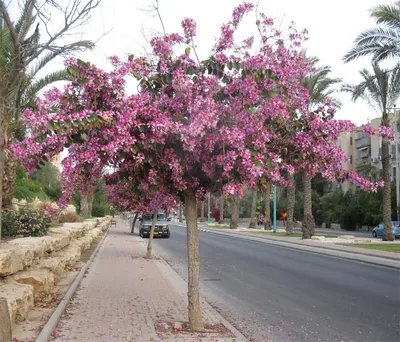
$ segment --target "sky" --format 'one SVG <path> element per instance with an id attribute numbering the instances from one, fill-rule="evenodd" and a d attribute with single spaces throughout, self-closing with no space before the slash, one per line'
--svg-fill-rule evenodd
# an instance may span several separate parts
<path id="1" fill-rule="evenodd" d="M 363 68 L 370 68 L 371 64 L 368 57 L 344 64 L 341 59 L 351 47 L 358 34 L 376 25 L 370 15 L 371 8 L 383 3 L 392 3 L 384 0 L 260 0 L 260 11 L 275 19 L 275 23 L 282 23 L 282 27 L 287 27 L 292 20 L 298 29 L 306 28 L 309 32 L 309 40 L 305 44 L 309 55 L 319 57 L 321 65 L 330 65 L 332 69 L 331 77 L 341 77 L 345 83 L 357 84 L 360 80 L 359 71 Z M 122 57 L 132 53 L 137 55 L 143 53 L 146 43 L 142 31 L 162 30 L 159 19 L 146 11 L 154 0 L 102 0 L 101 5 L 93 12 L 91 22 L 80 29 L 81 35 L 76 38 L 98 40 L 96 49 L 92 52 L 86 52 L 80 57 L 104 68 L 110 67 L 106 57 L 116 55 Z M 197 23 L 197 32 L 196 43 L 200 58 L 206 58 L 212 47 L 216 37 L 219 36 L 221 25 L 230 20 L 233 8 L 243 1 L 237 0 L 159 0 L 159 9 L 167 32 L 182 32 L 180 25 L 182 19 L 188 17 L 193 18 Z M 355 103 L 351 102 L 349 94 L 338 93 L 337 97 L 344 104 L 335 117 L 339 119 L 348 119 L 358 124 L 365 123 L 379 115 L 361 99 Z M 245 32 L 244 37 L 254 33 L 254 15 L 250 14 L 243 22 L 241 29 Z"/>

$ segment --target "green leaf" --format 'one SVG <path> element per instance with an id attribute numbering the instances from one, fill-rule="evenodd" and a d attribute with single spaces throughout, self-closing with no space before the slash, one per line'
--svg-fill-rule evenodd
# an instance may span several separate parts
<path id="1" fill-rule="evenodd" d="M 49 130 L 53 132 L 54 130 L 55 132 L 55 123 L 53 121 L 49 121 L 47 126 Z"/>
<path id="2" fill-rule="evenodd" d="M 185 50 L 185 54 L 189 57 L 191 51 L 190 47 L 187 47 Z"/>
<path id="3" fill-rule="evenodd" d="M 174 122 L 181 121 L 185 121 L 186 119 L 187 118 L 181 115 L 177 115 L 179 116 L 174 116 L 173 119 Z"/>
<path id="4" fill-rule="evenodd" d="M 88 138 L 86 133 L 81 133 L 80 135 L 82 139 L 82 140 L 86 141 L 87 139 Z"/>

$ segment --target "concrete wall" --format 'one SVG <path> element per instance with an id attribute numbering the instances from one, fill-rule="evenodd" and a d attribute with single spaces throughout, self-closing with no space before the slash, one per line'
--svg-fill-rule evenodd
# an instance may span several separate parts
<path id="1" fill-rule="evenodd" d="M 10 316 L 12 323 L 19 317 L 24 317 L 29 310 L 33 308 L 35 299 L 50 291 L 58 281 L 65 268 L 75 265 L 80 259 L 81 253 L 89 249 L 93 240 L 103 233 L 110 225 L 111 217 L 92 219 L 82 222 L 66 223 L 59 227 L 51 228 L 48 235 L 43 237 L 35 237 L 17 238 L 0 244 L 0 294 L 7 299 Z"/>

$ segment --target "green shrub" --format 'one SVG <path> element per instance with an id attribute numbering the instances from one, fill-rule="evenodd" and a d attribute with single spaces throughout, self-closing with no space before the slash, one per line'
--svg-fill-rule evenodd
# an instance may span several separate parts
<path id="1" fill-rule="evenodd" d="M 24 210 L 20 210 L 20 212 L 16 215 L 15 224 L 17 231 L 17 235 L 30 236 L 41 236 L 46 235 L 50 226 L 51 221 L 49 217 L 42 211 Z"/>
<path id="2" fill-rule="evenodd" d="M 18 228 L 17 227 L 15 223 L 16 217 L 16 213 L 13 211 L 8 211 L 10 212 L 6 212 L 2 213 L 1 221 L 2 223 L 2 236 L 7 237 L 11 237 L 17 235 Z"/>
<path id="3" fill-rule="evenodd" d="M 105 205 L 93 205 L 92 210 L 92 216 L 95 217 L 102 217 L 106 216 L 109 210 L 109 208 Z"/>
<path id="4" fill-rule="evenodd" d="M 80 219 L 79 218 L 77 214 L 72 212 L 68 212 L 68 213 L 61 214 L 58 219 L 59 223 L 76 222 Z"/>

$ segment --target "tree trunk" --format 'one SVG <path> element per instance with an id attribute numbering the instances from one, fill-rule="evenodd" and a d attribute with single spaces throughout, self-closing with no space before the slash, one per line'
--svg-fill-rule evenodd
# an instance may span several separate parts
<path id="1" fill-rule="evenodd" d="M 221 196 L 219 200 L 219 220 L 218 222 L 219 224 L 223 224 L 224 222 L 224 196 Z"/>
<path id="2" fill-rule="evenodd" d="M 89 215 L 87 216 L 92 216 L 93 202 L 94 195 L 94 191 L 91 191 L 88 195 L 88 205 L 89 209 L 88 211 Z"/>
<path id="3" fill-rule="evenodd" d="M 253 193 L 252 201 L 251 214 L 249 226 L 249 228 L 256 228 L 257 226 L 256 210 L 257 206 L 257 191 L 256 189 Z"/>
<path id="4" fill-rule="evenodd" d="M 92 216 L 92 208 L 93 196 L 93 192 L 91 192 L 86 195 L 81 194 L 80 207 L 80 215 L 83 216 Z"/>
<path id="5" fill-rule="evenodd" d="M 294 224 L 294 220 L 293 215 L 294 217 L 295 196 L 295 183 L 294 174 L 289 174 L 289 181 L 290 181 L 292 185 L 288 188 L 288 199 L 287 203 L 286 232 L 288 234 L 292 234 L 293 232 Z"/>
<path id="6" fill-rule="evenodd" d="M 135 226 L 137 220 L 138 214 L 136 213 L 133 220 L 131 228 L 131 234 L 134 234 Z"/>
<path id="7" fill-rule="evenodd" d="M 200 222 L 204 222 L 205 221 L 204 217 L 205 205 L 205 201 L 202 201 L 201 204 L 201 215 Z"/>
<path id="8" fill-rule="evenodd" d="M 235 229 L 238 227 L 239 221 L 239 211 L 240 201 L 238 197 L 236 196 L 233 197 L 232 208 L 232 213 L 230 223 L 230 229 Z"/>
<path id="9" fill-rule="evenodd" d="M 197 221 L 197 214 L 196 197 L 194 192 L 191 188 L 184 192 L 185 211 L 187 230 L 188 263 L 188 290 L 189 328 L 193 331 L 201 331 L 204 327 L 200 304 L 200 266 L 199 245 Z"/>
<path id="10" fill-rule="evenodd" d="M 14 196 L 14 191 L 16 179 L 16 174 L 18 163 L 12 156 L 10 152 L 7 159 L 4 163 L 3 186 L 2 184 L 3 190 L 2 194 L 3 198 L 2 205 L 3 209 L 8 210 L 12 208 L 12 200 Z"/>
<path id="11" fill-rule="evenodd" d="M 2 209 L 3 187 L 3 183 L 4 163 L 5 158 L 4 149 L 4 127 L 5 109 L 5 105 L 4 98 L 3 94 L 0 94 L 0 242 L 1 244 L 2 232 Z"/>
<path id="12" fill-rule="evenodd" d="M 89 200 L 88 196 L 81 194 L 80 207 L 80 215 L 83 216 L 90 216 L 89 213 Z"/>
<path id="13" fill-rule="evenodd" d="M 182 205 L 180 202 L 179 207 L 179 222 L 183 223 L 181 222 L 183 222 L 183 218 L 182 215 L 183 217 L 182 212 Z"/>
<path id="14" fill-rule="evenodd" d="M 265 201 L 265 209 L 264 226 L 264 230 L 271 230 L 272 228 L 271 213 L 270 202 L 270 198 L 272 185 L 268 184 L 265 189 L 264 193 Z"/>
<path id="15" fill-rule="evenodd" d="M 393 241 L 394 239 L 392 232 L 391 211 L 391 193 L 390 170 L 390 161 L 389 150 L 390 142 L 386 137 L 382 137 L 382 159 L 383 179 L 384 183 L 383 194 L 383 214 L 384 232 L 382 240 L 385 241 Z"/>
<path id="16" fill-rule="evenodd" d="M 311 179 L 307 173 L 305 172 L 303 176 L 304 198 L 304 215 L 302 225 L 303 239 L 310 239 L 315 233 L 315 223 L 314 218 L 312 212 L 312 196 Z"/>
<path id="17" fill-rule="evenodd" d="M 157 218 L 157 212 L 153 214 L 152 225 L 149 236 L 149 241 L 148 241 L 146 257 L 147 259 L 151 259 L 152 253 L 152 245 L 154 232 L 156 224 Z"/>

